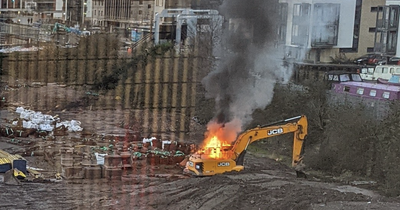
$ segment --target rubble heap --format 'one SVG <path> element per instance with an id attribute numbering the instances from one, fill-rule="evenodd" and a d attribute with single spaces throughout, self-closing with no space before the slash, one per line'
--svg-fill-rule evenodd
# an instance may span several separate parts
<path id="1" fill-rule="evenodd" d="M 114 179 L 120 179 L 122 175 L 131 173 L 139 167 L 144 164 L 147 166 L 166 165 L 179 165 L 186 157 L 188 155 L 194 152 L 196 148 L 195 146 L 174 141 L 163 141 L 154 137 L 150 138 L 144 138 L 142 142 L 118 142 L 107 147 L 92 146 L 88 145 L 66 146 L 61 147 L 60 152 L 61 156 L 62 176 L 67 179 L 97 179 L 101 178 Z"/>
<path id="2" fill-rule="evenodd" d="M 99 135 L 83 129 L 80 122 L 75 120 L 67 121 L 61 121 L 59 117 L 45 114 L 20 107 L 17 107 L 16 112 L 19 117 L 12 120 L 0 126 L 0 135 L 10 138 L 7 142 L 13 144 L 26 146 L 26 148 L 14 153 L 19 153 L 24 156 L 40 156 L 54 168 L 41 173 L 53 178 L 56 173 L 56 179 L 98 179 L 103 178 L 114 179 L 118 179 L 140 168 L 147 168 L 140 171 L 145 175 L 150 175 L 145 171 L 151 167 L 152 172 L 154 168 L 175 168 L 179 169 L 186 157 L 196 151 L 196 146 L 181 142 L 155 138 L 142 138 L 139 133 L 133 138 L 126 138 L 126 136 L 116 136 L 103 134 Z M 0 159 L 4 171 L 10 168 L 6 160 Z M 27 174 L 26 170 L 21 170 L 23 174 Z M 32 173 L 33 177 L 37 177 L 35 173 Z"/>

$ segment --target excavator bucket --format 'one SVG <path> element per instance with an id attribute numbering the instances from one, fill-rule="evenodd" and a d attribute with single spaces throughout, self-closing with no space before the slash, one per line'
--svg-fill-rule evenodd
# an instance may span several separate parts
<path id="1" fill-rule="evenodd" d="M 302 178 L 306 179 L 307 177 L 307 176 L 304 172 L 300 171 L 297 171 L 296 169 L 296 174 L 297 178 Z"/>
<path id="2" fill-rule="evenodd" d="M 302 161 L 297 165 L 296 164 L 295 169 L 297 178 L 307 178 L 307 176 L 304 171 L 305 166 L 302 162 Z"/>
<path id="3" fill-rule="evenodd" d="M 19 179 L 27 178 L 26 177 L 26 175 L 21 171 L 16 168 L 14 168 L 13 171 L 14 178 L 15 177 Z"/>

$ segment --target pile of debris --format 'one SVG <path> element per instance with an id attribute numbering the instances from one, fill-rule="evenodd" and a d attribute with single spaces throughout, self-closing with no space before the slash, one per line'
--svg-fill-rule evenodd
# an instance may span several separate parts
<path id="1" fill-rule="evenodd" d="M 62 176 L 66 179 L 97 179 L 101 178 L 116 179 L 120 179 L 123 174 L 126 175 L 137 169 L 138 165 L 154 166 L 167 165 L 175 165 L 179 166 L 189 154 L 193 153 L 196 148 L 196 146 L 173 141 L 163 141 L 152 136 L 152 138 L 144 138 L 142 142 L 119 142 L 107 147 L 103 146 L 78 145 L 74 146 L 70 145 L 61 147 L 60 152 L 61 156 Z"/>
<path id="2" fill-rule="evenodd" d="M 196 151 L 197 147 L 193 144 L 154 138 L 141 138 L 139 134 L 133 138 L 126 138 L 126 136 L 98 135 L 86 130 L 84 132 L 80 122 L 75 120 L 67 121 L 61 121 L 58 116 L 53 116 L 30 110 L 19 106 L 16 111 L 19 117 L 9 121 L 0 126 L 0 136 L 11 138 L 8 143 L 27 146 L 26 148 L 14 153 L 19 153 L 24 156 L 40 156 L 54 167 L 41 175 L 48 173 L 52 178 L 56 174 L 56 179 L 94 179 L 105 178 L 120 179 L 122 175 L 131 173 L 141 167 L 154 168 L 172 168 L 180 169 L 188 156 Z M 3 172 L 13 169 L 19 173 L 18 178 L 24 180 L 30 173 L 26 168 L 8 167 L 9 162 L 12 166 L 12 162 L 5 159 L 0 159 L 0 168 Z M 26 162 L 21 155 L 13 161 L 16 163 L 16 159 Z M 72 132 L 76 132 L 80 133 L 80 138 L 76 135 L 68 135 Z M 35 139 L 31 137 L 40 138 Z"/>
<path id="3" fill-rule="evenodd" d="M 70 132 L 78 132 L 84 129 L 80 126 L 81 122 L 75 120 L 67 121 L 61 121 L 58 116 L 53 116 L 30 110 L 22 107 L 17 107 L 16 111 L 20 116 L 16 119 L 12 120 L 11 124 L 0 126 L 0 136 L 8 137 L 12 138 L 17 137 L 28 137 L 29 135 L 33 135 L 37 138 L 50 135 L 53 136 L 63 136 L 67 135 L 67 131 Z"/>
<path id="4" fill-rule="evenodd" d="M 8 153 L 3 150 L 0 150 L 0 182 L 3 182 L 10 185 L 19 185 L 21 180 L 25 179 L 28 175 L 30 175 L 35 178 L 39 178 L 41 174 L 37 171 L 33 169 L 28 167 L 26 159 L 19 155 L 13 155 Z"/>

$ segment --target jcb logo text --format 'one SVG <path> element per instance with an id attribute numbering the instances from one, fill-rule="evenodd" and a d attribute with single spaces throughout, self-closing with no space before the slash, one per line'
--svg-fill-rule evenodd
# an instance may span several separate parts
<path id="1" fill-rule="evenodd" d="M 230 163 L 228 162 L 219 162 L 218 165 L 218 167 L 225 167 L 230 166 Z"/>
<path id="2" fill-rule="evenodd" d="M 283 133 L 283 129 L 282 128 L 278 128 L 278 129 L 269 130 L 267 134 L 268 135 L 274 135 Z"/>

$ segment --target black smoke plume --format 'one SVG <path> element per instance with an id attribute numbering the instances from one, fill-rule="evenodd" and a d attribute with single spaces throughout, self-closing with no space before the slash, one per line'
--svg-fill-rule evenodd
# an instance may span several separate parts
<path id="1" fill-rule="evenodd" d="M 291 74 L 287 69 L 282 66 L 282 61 L 283 53 L 281 54 L 276 46 L 277 22 L 278 9 L 277 4 L 278 0 L 225 0 L 220 7 L 220 12 L 224 17 L 224 30 L 222 40 L 221 58 L 222 62 L 218 66 L 218 68 L 205 77 L 202 82 L 206 89 L 208 98 L 214 98 L 216 102 L 216 113 L 214 121 L 220 124 L 230 122 L 235 119 L 240 121 L 242 125 L 248 123 L 252 119 L 251 115 L 255 109 L 264 108 L 269 104 L 273 96 L 273 89 L 277 81 L 286 81 L 290 78 Z"/>

